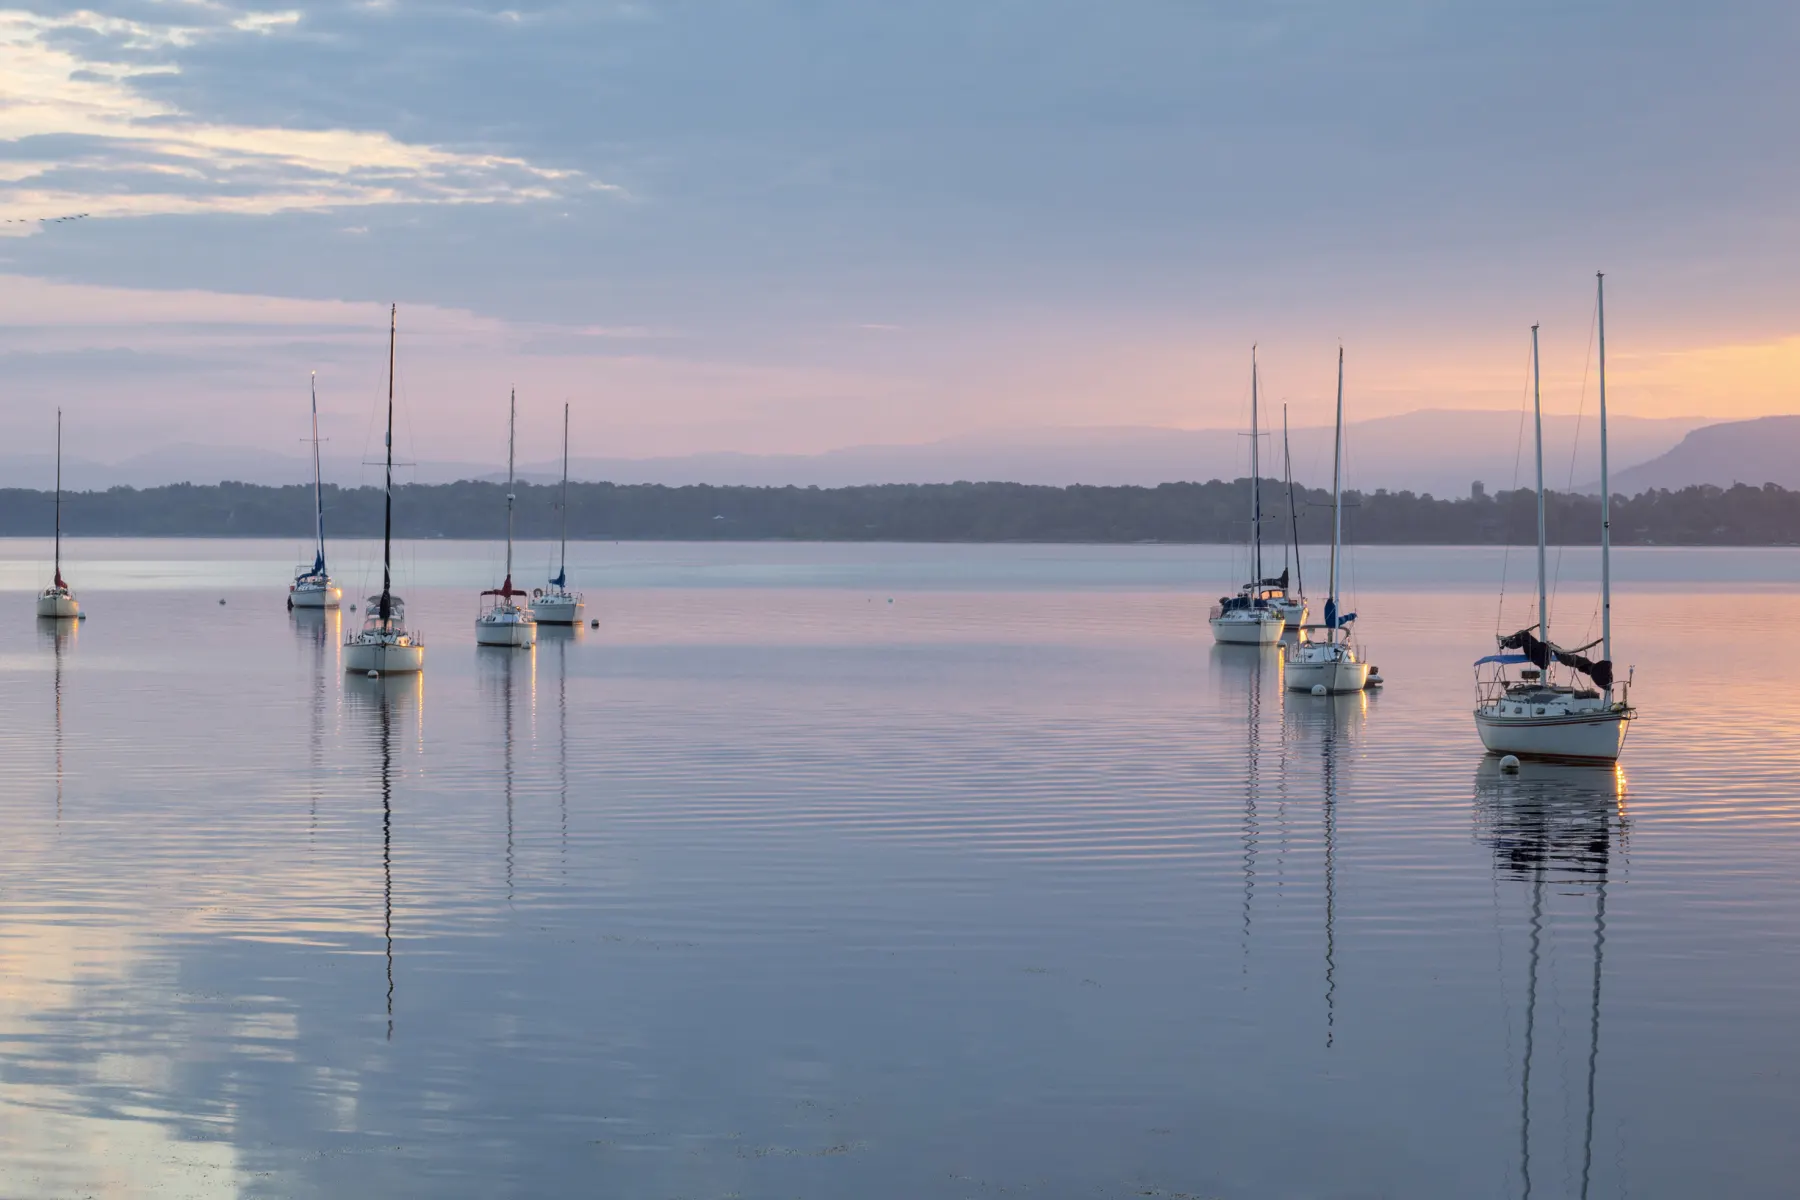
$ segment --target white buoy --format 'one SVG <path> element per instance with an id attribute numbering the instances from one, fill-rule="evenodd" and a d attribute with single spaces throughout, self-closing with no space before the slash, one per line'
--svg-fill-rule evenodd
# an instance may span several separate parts
<path id="1" fill-rule="evenodd" d="M 1509 754 L 1500 759 L 1499 768 L 1502 773 L 1517 774 L 1520 768 L 1520 759 L 1516 756 Z"/>
<path id="2" fill-rule="evenodd" d="M 1323 684 L 1314 684 L 1311 689 L 1311 694 L 1315 696 L 1326 696 L 1328 693 L 1328 688 Z"/>
<path id="3" fill-rule="evenodd" d="M 372 679 L 379 678 L 379 671 L 372 669 L 367 672 L 367 677 Z"/>

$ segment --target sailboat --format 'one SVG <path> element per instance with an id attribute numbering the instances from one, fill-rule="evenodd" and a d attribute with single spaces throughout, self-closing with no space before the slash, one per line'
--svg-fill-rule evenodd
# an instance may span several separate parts
<path id="1" fill-rule="evenodd" d="M 476 640 L 479 645 L 528 648 L 536 644 L 536 624 L 530 611 L 514 603 L 513 598 L 527 596 L 523 589 L 514 589 L 511 577 L 514 527 L 514 437 L 516 425 L 516 391 L 509 402 L 509 450 L 507 492 L 507 531 L 505 577 L 501 587 L 482 592 L 483 607 L 476 621 Z"/>
<path id="2" fill-rule="evenodd" d="M 59 407 L 57 415 L 56 459 L 55 541 L 53 582 L 37 596 L 36 613 L 41 618 L 76 619 L 81 616 L 79 604 L 73 592 L 63 579 L 60 571 L 61 511 L 61 469 L 62 413 Z"/>
<path id="3" fill-rule="evenodd" d="M 391 575 L 394 376 L 397 329 L 397 309 L 396 305 L 390 313 L 390 344 L 387 418 L 385 440 L 385 487 L 382 591 L 368 598 L 362 628 L 346 640 L 343 659 L 346 671 L 382 675 L 422 671 L 424 656 L 423 640 L 405 626 L 404 601 L 392 593 Z"/>
<path id="4" fill-rule="evenodd" d="M 1628 724 L 1636 715 L 1626 695 L 1615 700 L 1611 645 L 1610 506 L 1607 443 L 1603 274 L 1597 277 L 1601 481 L 1602 636 L 1597 642 L 1567 650 L 1550 641 L 1546 563 L 1546 526 L 1538 336 L 1538 326 L 1531 327 L 1538 525 L 1537 558 L 1538 606 L 1536 632 L 1528 628 L 1497 638 L 1497 653 L 1476 660 L 1477 702 L 1473 718 L 1484 745 L 1490 752 L 1523 756 L 1615 760 L 1622 750 Z M 1559 664 L 1573 671 L 1570 684 L 1554 683 L 1554 669 Z M 1597 643 L 1603 648 L 1598 661 L 1583 656 Z M 1509 666 L 1519 666 L 1517 680 L 1506 674 Z M 1574 675 L 1585 675 L 1595 687 L 1581 684 Z M 1492 673 L 1483 678 L 1482 667 L 1492 666 Z"/>
<path id="5" fill-rule="evenodd" d="M 1342 531 L 1341 459 L 1342 453 L 1344 351 L 1339 346 L 1333 478 L 1333 538 L 1329 567 L 1323 640 L 1303 640 L 1288 646 L 1286 654 L 1286 685 L 1288 689 L 1313 692 L 1322 687 L 1326 693 L 1360 692 L 1369 684 L 1370 667 L 1351 640 L 1348 627 L 1356 618 L 1356 613 L 1340 613 L 1337 590 Z"/>
<path id="6" fill-rule="evenodd" d="M 580 625 L 583 619 L 584 605 L 582 594 L 568 589 L 567 584 L 566 557 L 568 504 L 567 499 L 569 442 L 569 405 L 565 403 L 563 467 L 560 504 L 561 512 L 561 543 L 558 573 L 549 582 L 549 588 L 536 590 L 533 595 L 532 614 L 539 624 Z"/>
<path id="7" fill-rule="evenodd" d="M 1221 598 L 1209 613 L 1209 623 L 1217 643 L 1267 645 L 1279 642 L 1286 625 L 1286 616 L 1272 601 L 1286 598 L 1286 572 L 1279 579 L 1265 580 L 1261 577 L 1262 521 L 1261 505 L 1258 412 L 1258 377 L 1255 350 L 1253 346 L 1252 367 L 1251 499 L 1250 549 L 1252 581 L 1241 587 L 1236 595 Z"/>
<path id="8" fill-rule="evenodd" d="M 322 516 L 322 484 L 320 463 L 315 373 L 312 378 L 312 442 L 315 472 L 315 559 L 311 566 L 298 566 L 288 597 L 288 608 L 338 608 L 342 593 L 332 580 L 326 568 L 323 539 Z"/>

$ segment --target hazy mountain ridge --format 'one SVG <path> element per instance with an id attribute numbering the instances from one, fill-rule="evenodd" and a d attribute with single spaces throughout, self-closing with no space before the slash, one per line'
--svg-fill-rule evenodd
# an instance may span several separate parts
<path id="1" fill-rule="evenodd" d="M 1800 415 L 1784 415 L 1707 425 L 1689 432 L 1677 445 L 1661 455 L 1614 474 L 1613 491 L 1632 495 L 1653 488 L 1674 490 L 1699 483 L 1727 487 L 1739 482 L 1754 487 L 1770 482 L 1789 489 L 1800 488 Z"/>
<path id="2" fill-rule="evenodd" d="M 854 446 L 815 454 L 769 455 L 718 453 L 642 458 L 573 456 L 570 471 L 577 480 L 629 483 L 844 487 L 875 484 L 1001 481 L 1048 485 L 1152 486 L 1167 482 L 1242 478 L 1249 474 L 1248 438 L 1241 430 L 1128 427 L 1046 427 L 967 434 L 923 444 Z M 1520 413 L 1492 410 L 1423 410 L 1351 423 L 1346 427 L 1346 487 L 1465 496 L 1476 479 L 1493 492 L 1531 481 L 1532 461 Z M 304 457 L 243 448 L 170 445 L 110 464 L 69 456 L 64 461 L 64 486 L 73 491 L 230 481 L 272 485 L 310 481 L 310 462 Z M 1557 488 L 1597 478 L 1597 427 L 1592 418 L 1545 417 L 1547 479 Z M 1703 418 L 1615 418 L 1611 426 L 1613 463 L 1631 465 L 1659 459 L 1707 422 Z M 1322 487 L 1330 482 L 1332 430 L 1324 426 L 1301 426 L 1290 431 L 1294 474 L 1299 482 Z M 425 461 L 397 473 L 404 481 L 430 484 L 503 477 L 503 463 Z M 46 454 L 0 456 L 0 482 L 45 490 L 54 484 L 53 460 Z M 348 487 L 380 482 L 380 468 L 354 458 L 325 455 L 325 480 Z M 1273 478 L 1284 474 L 1278 409 L 1263 439 L 1262 475 Z M 560 461 L 527 460 L 520 477 L 540 484 L 558 478 Z M 1629 474 L 1615 469 L 1616 487 L 1624 486 Z"/>

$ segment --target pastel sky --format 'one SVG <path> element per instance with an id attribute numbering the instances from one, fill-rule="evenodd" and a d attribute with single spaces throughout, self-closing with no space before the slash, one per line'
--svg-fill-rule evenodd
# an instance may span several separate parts
<path id="1" fill-rule="evenodd" d="M 1800 410 L 1799 6 L 1781 1 L 1450 4 L 1435 0 L 904 0 L 653 0 L 252 3 L 247 0 L 0 0 L 0 239 L 0 431 L 13 451 L 49 441 L 48 410 L 67 408 L 71 450 L 103 460 L 178 441 L 297 451 L 308 372 L 317 369 L 327 434 L 363 445 L 384 381 L 387 304 L 399 303 L 406 438 L 419 457 L 490 459 L 500 452 L 506 389 L 520 388 L 522 455 L 551 456 L 564 398 L 574 404 L 578 454 L 803 451 L 1041 425 L 1227 426 L 1243 419 L 1249 345 L 1259 341 L 1269 397 L 1292 401 L 1297 422 L 1327 419 L 1336 342 L 1349 347 L 1353 415 L 1516 404 L 1525 381 L 1526 327 L 1543 322 L 1547 402 L 1573 411 L 1587 367 L 1594 269 L 1608 270 L 1612 397 L 1624 413 L 1731 417 Z"/>

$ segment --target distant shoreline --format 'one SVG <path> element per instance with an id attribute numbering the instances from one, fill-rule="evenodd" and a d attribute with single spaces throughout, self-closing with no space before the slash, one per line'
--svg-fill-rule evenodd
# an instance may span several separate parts
<path id="1" fill-rule="evenodd" d="M 1250 532 L 1248 479 L 1144 487 L 1052 486 L 994 483 L 865 486 L 848 488 L 569 484 L 566 534 L 571 541 L 806 542 L 958 544 L 1199 545 L 1244 544 Z M 63 532 L 68 537 L 174 538 L 311 538 L 312 488 L 224 483 L 63 494 Z M 1741 486 L 1647 492 L 1611 502 L 1615 546 L 1731 547 L 1800 545 L 1800 491 Z M 1536 494 L 1525 489 L 1449 499 L 1382 490 L 1346 493 L 1345 536 L 1353 545 L 1531 545 L 1537 540 Z M 491 540 L 505 534 L 505 488 L 498 483 L 467 481 L 440 485 L 404 485 L 395 492 L 395 534 L 406 540 Z M 1288 512 L 1286 485 L 1266 479 L 1262 528 L 1265 547 L 1323 544 L 1329 537 L 1330 500 L 1323 490 L 1294 488 L 1294 511 Z M 378 489 L 324 488 L 327 536 L 376 537 L 381 530 L 382 494 Z M 1599 497 L 1558 491 L 1547 498 L 1546 525 L 1550 544 L 1576 547 L 1599 543 Z M 52 529 L 53 493 L 0 488 L 0 537 L 47 537 Z M 564 520 L 557 485 L 519 484 L 516 489 L 517 537 L 539 541 L 559 538 Z"/>

